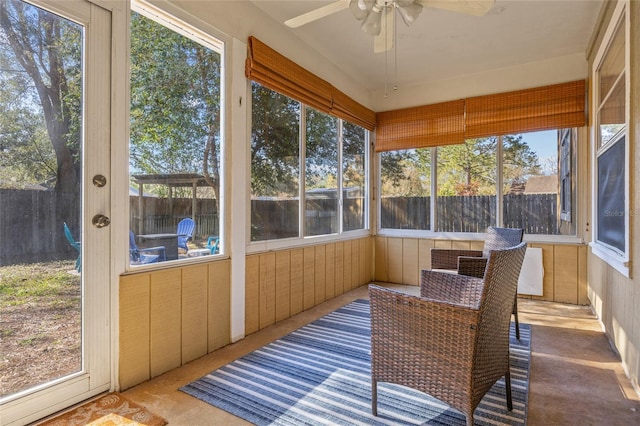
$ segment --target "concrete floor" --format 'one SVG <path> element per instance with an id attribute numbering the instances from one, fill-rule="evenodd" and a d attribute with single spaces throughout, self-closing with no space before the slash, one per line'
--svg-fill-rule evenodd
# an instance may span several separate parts
<path id="1" fill-rule="evenodd" d="M 532 325 L 532 342 L 529 399 L 527 424 L 531 426 L 544 425 L 640 425 L 640 396 L 634 391 L 606 337 L 589 307 L 518 299 L 519 321 Z M 353 300 L 367 297 L 367 287 L 363 286 L 307 311 L 258 332 L 246 338 L 151 380 L 123 392 L 126 396 L 166 419 L 170 426 L 222 425 L 226 426 L 245 425 L 249 423 L 176 390 L 180 387 L 241 356 L 252 351 Z M 406 286 L 389 286 L 416 293 L 418 287 Z"/>

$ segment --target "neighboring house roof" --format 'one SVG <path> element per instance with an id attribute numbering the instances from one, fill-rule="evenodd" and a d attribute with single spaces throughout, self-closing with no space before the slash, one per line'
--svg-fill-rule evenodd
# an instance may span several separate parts
<path id="1" fill-rule="evenodd" d="M 529 177 L 525 185 L 524 194 L 537 194 L 558 193 L 558 182 L 557 175 L 547 175 L 545 176 L 533 176 Z"/>

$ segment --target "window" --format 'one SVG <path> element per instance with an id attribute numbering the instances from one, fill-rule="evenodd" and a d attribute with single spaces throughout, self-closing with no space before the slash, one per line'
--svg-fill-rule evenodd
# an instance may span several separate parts
<path id="1" fill-rule="evenodd" d="M 305 105 L 286 96 L 253 82 L 252 87 L 251 192 L 251 241 L 263 241 L 337 234 L 366 228 L 366 191 L 367 131 L 361 127 Z"/>
<path id="2" fill-rule="evenodd" d="M 381 228 L 423 230 L 431 230 L 431 216 L 430 212 L 431 198 L 431 148 L 410 149 L 412 150 L 386 151 L 380 154 L 381 169 L 381 195 L 380 202 Z"/>
<path id="3" fill-rule="evenodd" d="M 338 233 L 338 160 L 338 119 L 309 107 L 305 107 L 306 124 L 305 187 L 305 208 L 304 235 L 308 236 Z"/>
<path id="4" fill-rule="evenodd" d="M 131 15 L 131 83 L 130 130 L 130 264 L 136 265 L 183 259 L 220 253 L 224 245 L 220 238 L 222 219 L 222 143 L 222 43 L 215 39 L 145 3 L 135 2 Z"/>
<path id="5" fill-rule="evenodd" d="M 462 144 L 402 151 L 381 152 L 381 229 L 410 229 L 440 232 L 484 232 L 488 226 L 522 227 L 527 234 L 553 235 L 576 235 L 576 226 L 563 226 L 559 211 L 560 189 L 558 171 L 560 167 L 558 154 L 564 140 L 575 152 L 575 138 L 560 138 L 565 134 L 575 135 L 575 129 L 561 129 L 482 138 L 468 139 Z M 566 198 L 573 203 L 576 167 L 566 169 L 565 179 L 568 183 Z M 431 201 L 431 183 L 434 179 L 437 183 L 435 200 Z M 431 167 L 433 154 L 438 167 Z M 573 157 L 568 157 L 569 164 L 573 165 Z"/>
<path id="6" fill-rule="evenodd" d="M 523 228 L 527 234 L 550 235 L 576 235 L 575 226 L 561 226 L 562 217 L 558 207 L 562 204 L 559 171 L 561 164 L 558 154 L 562 149 L 563 139 L 559 136 L 565 133 L 574 133 L 574 129 L 557 130 L 534 132 L 502 136 L 503 173 L 502 226 Z M 573 181 L 574 168 L 568 168 L 566 179 L 569 183 Z M 570 200 L 574 193 L 572 187 L 568 187 L 566 195 Z M 572 140 L 565 140 L 566 145 L 570 144 Z"/>
<path id="7" fill-rule="evenodd" d="M 592 247 L 594 253 L 602 258 L 619 271 L 628 276 L 629 244 L 629 161 L 627 129 L 627 120 L 628 94 L 626 53 L 628 48 L 625 35 L 627 22 L 624 7 L 625 2 L 620 1 L 594 62 L 595 103 L 594 168 L 594 235 Z"/>
<path id="8" fill-rule="evenodd" d="M 367 159 L 367 131 L 363 128 L 357 125 L 342 121 L 342 183 L 343 205 L 342 213 L 343 215 L 343 231 L 351 231 L 364 229 L 368 226 L 365 222 L 366 193 L 367 173 L 366 161 Z"/>
<path id="9" fill-rule="evenodd" d="M 253 94 L 251 150 L 251 240 L 258 241 L 297 237 L 299 233 L 300 150 L 299 133 L 300 103 L 255 83 L 251 85 Z"/>

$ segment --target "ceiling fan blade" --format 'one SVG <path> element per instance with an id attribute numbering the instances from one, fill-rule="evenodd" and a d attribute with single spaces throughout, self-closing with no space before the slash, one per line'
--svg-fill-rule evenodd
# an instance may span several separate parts
<path id="1" fill-rule="evenodd" d="M 395 7 L 390 7 L 392 8 L 387 8 L 382 18 L 381 27 L 381 31 L 379 35 L 374 37 L 374 53 L 382 53 L 386 51 L 391 50 L 393 46 L 394 26 L 395 21 L 394 17 L 395 11 Z"/>
<path id="2" fill-rule="evenodd" d="M 303 14 L 285 21 L 285 25 L 292 28 L 296 28 L 319 19 L 348 8 L 349 6 L 349 0 L 339 0 L 319 8 Z"/>
<path id="3" fill-rule="evenodd" d="M 417 0 L 417 2 L 425 7 L 441 9 L 466 14 L 477 16 L 484 16 L 493 6 L 496 0 Z"/>

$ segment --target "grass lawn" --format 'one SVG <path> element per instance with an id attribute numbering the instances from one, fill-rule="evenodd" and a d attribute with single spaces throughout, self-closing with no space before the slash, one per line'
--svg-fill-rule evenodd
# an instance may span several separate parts
<path id="1" fill-rule="evenodd" d="M 81 370 L 81 296 L 80 275 L 74 271 L 75 260 L 43 263 L 13 265 L 0 267 L 0 396 L 4 396 Z"/>

